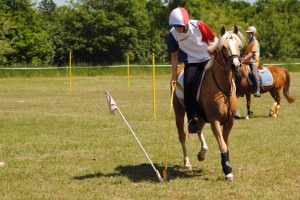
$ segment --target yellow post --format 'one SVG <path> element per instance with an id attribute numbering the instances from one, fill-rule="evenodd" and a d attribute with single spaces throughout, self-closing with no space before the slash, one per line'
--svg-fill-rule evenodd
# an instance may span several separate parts
<path id="1" fill-rule="evenodd" d="M 170 105 L 169 120 L 167 134 L 167 143 L 166 156 L 165 167 L 163 171 L 163 176 L 164 182 L 166 182 L 170 180 L 170 174 L 168 172 L 168 165 L 169 149 L 170 139 L 171 125 L 172 115 L 173 105 L 174 91 L 175 93 L 176 84 L 173 86 L 172 87 L 171 98 Z"/>
<path id="2" fill-rule="evenodd" d="M 130 86 L 130 67 L 129 60 L 129 56 L 127 53 L 127 67 L 128 81 L 128 89 Z"/>
<path id="3" fill-rule="evenodd" d="M 153 95 L 153 118 L 156 119 L 156 91 L 155 76 L 155 56 L 153 52 L 152 55 L 152 79 Z"/>
<path id="4" fill-rule="evenodd" d="M 69 95 L 72 96 L 72 61 L 71 63 L 72 59 L 72 53 L 70 50 L 69 55 Z"/>

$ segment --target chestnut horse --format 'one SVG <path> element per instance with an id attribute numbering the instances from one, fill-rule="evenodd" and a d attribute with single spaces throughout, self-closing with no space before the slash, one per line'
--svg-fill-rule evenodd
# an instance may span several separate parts
<path id="1" fill-rule="evenodd" d="M 221 155 L 221 161 L 222 167 L 226 180 L 233 180 L 232 168 L 231 168 L 229 160 L 229 135 L 234 123 L 234 117 L 237 107 L 237 99 L 235 91 L 235 87 L 233 82 L 234 74 L 241 67 L 240 58 L 240 49 L 242 43 L 238 36 L 238 28 L 234 27 L 234 31 L 226 32 L 224 27 L 221 28 L 221 36 L 216 46 L 212 47 L 209 51 L 213 56 L 207 65 L 198 90 L 197 97 L 198 106 L 202 111 L 197 113 L 199 118 L 198 122 L 199 130 L 198 135 L 202 143 L 201 149 L 198 155 L 198 160 L 200 161 L 204 160 L 207 148 L 202 131 L 205 123 L 210 123 L 214 135 L 217 141 Z M 184 90 L 182 86 L 182 79 L 180 82 L 179 77 L 182 77 L 182 69 L 178 68 L 178 78 L 173 103 L 178 134 L 182 147 L 185 167 L 192 168 L 188 158 L 185 143 L 187 136 L 187 134 L 184 129 L 184 124 L 185 110 L 183 102 L 183 94 Z"/>
<path id="2" fill-rule="evenodd" d="M 261 63 L 259 67 L 260 69 L 260 76 L 262 81 L 261 89 L 261 93 L 269 92 L 273 98 L 274 102 L 269 111 L 269 116 L 278 117 L 280 110 L 280 103 L 281 99 L 280 92 L 283 87 L 283 94 L 287 101 L 291 103 L 295 101 L 295 99 L 289 95 L 289 88 L 291 79 L 288 70 L 284 68 L 280 68 L 276 66 L 270 66 L 264 67 Z M 251 76 L 249 70 L 246 65 L 243 64 L 240 71 L 241 77 L 237 84 L 238 92 L 238 96 L 246 95 L 247 113 L 246 120 L 252 117 L 253 113 L 250 108 L 251 106 L 251 94 L 255 92 L 254 88 L 251 83 Z M 261 75 L 266 71 L 267 73 L 269 69 L 269 75 L 270 77 Z M 267 81 L 263 81 L 265 79 L 270 79 L 269 84 L 263 84 L 269 82 Z"/>

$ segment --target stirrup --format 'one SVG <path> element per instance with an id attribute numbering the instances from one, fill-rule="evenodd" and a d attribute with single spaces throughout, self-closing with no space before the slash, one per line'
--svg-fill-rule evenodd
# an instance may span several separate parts
<path id="1" fill-rule="evenodd" d="M 199 129 L 198 125 L 197 123 L 198 119 L 199 118 L 195 117 L 189 121 L 188 126 L 188 132 L 192 134 L 197 133 L 198 133 Z"/>

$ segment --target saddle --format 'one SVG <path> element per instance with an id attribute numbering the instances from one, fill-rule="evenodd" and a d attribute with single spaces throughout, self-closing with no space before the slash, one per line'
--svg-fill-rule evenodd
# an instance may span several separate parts
<path id="1" fill-rule="evenodd" d="M 179 101 L 182 106 L 184 107 L 184 71 L 182 71 L 178 76 L 175 91 L 175 93 L 178 98 Z M 204 113 L 202 108 L 198 105 L 195 109 L 196 109 L 196 113 L 200 116 L 207 122 L 208 122 L 206 115 Z M 193 89 L 193 90 L 198 91 L 197 94 L 196 98 L 198 98 L 199 93 L 201 86 L 201 84 L 203 77 L 202 75 L 201 80 L 199 77 L 199 79 Z M 204 70 L 203 74 L 204 75 L 206 70 Z"/>
<path id="2" fill-rule="evenodd" d="M 273 77 L 269 69 L 265 67 L 261 68 L 263 69 L 259 69 L 259 75 L 261 82 L 261 86 L 271 86 L 273 83 Z M 251 86 L 255 86 L 254 76 L 251 72 L 250 66 L 248 65 L 247 64 L 248 81 L 249 85 Z"/>
<path id="3" fill-rule="evenodd" d="M 175 93 L 181 105 L 184 106 L 184 70 L 182 70 L 177 76 L 177 82 L 176 86 Z M 200 92 L 203 78 L 208 68 L 209 69 L 213 64 L 213 59 L 211 59 L 206 65 L 201 77 L 198 77 L 198 80 L 195 81 L 195 84 L 193 89 L 196 95 L 196 99 L 198 99 L 200 95 Z M 196 113 L 197 113 L 206 121 L 208 121 L 206 116 L 203 111 L 203 107 L 202 109 L 201 106 L 198 105 L 196 109 Z"/>
<path id="4" fill-rule="evenodd" d="M 184 70 L 180 70 L 179 74 L 177 76 L 177 82 L 175 92 L 176 95 L 180 100 L 183 106 L 184 92 Z M 194 90 L 197 91 L 196 96 L 197 100 L 199 98 L 200 94 L 201 84 L 202 86 L 202 81 L 207 69 L 211 67 L 213 63 L 213 59 L 211 59 L 206 65 L 201 77 L 196 81 L 196 84 Z M 181 65 L 180 67 L 182 67 Z"/>

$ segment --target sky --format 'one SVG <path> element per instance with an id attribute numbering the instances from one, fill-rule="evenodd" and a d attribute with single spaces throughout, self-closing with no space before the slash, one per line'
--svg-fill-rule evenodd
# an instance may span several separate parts
<path id="1" fill-rule="evenodd" d="M 69 0 L 53 0 L 54 3 L 58 6 L 66 5 L 71 1 Z M 37 2 L 38 3 L 42 0 L 34 0 L 31 2 Z"/>
<path id="2" fill-rule="evenodd" d="M 58 6 L 64 5 L 65 4 L 65 0 L 53 0 L 54 3 Z"/>
<path id="3" fill-rule="evenodd" d="M 69 3 L 69 0 L 53 0 L 54 3 L 58 6 L 67 5 L 65 4 Z"/>
<path id="4" fill-rule="evenodd" d="M 67 5 L 69 2 L 69 0 L 53 0 L 54 3 L 58 6 Z M 247 2 L 252 3 L 256 1 L 257 0 L 244 0 Z M 39 3 L 39 0 L 38 1 Z"/>

